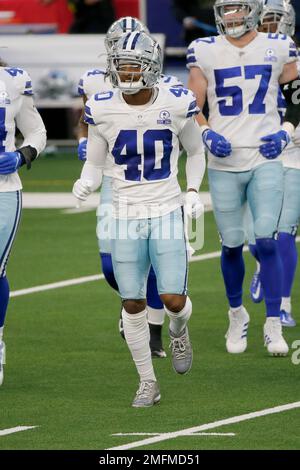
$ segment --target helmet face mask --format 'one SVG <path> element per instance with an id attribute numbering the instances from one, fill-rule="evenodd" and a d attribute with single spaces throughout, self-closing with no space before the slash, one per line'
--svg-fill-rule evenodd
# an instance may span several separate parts
<path id="1" fill-rule="evenodd" d="M 114 22 L 109 28 L 106 34 L 105 45 L 108 54 L 112 48 L 125 33 L 138 32 L 144 32 L 149 35 L 149 30 L 141 21 L 136 18 L 128 16 L 129 17 L 123 17 Z"/>
<path id="2" fill-rule="evenodd" d="M 109 54 L 108 59 L 108 74 L 113 86 L 119 88 L 124 94 L 135 94 L 144 89 L 148 89 L 153 88 L 158 81 L 162 70 L 162 53 L 159 44 L 149 36 L 144 33 L 130 33 L 120 38 L 118 42 L 114 45 Z"/>
<path id="3" fill-rule="evenodd" d="M 270 33 L 275 34 L 282 33 L 282 27 L 284 18 L 286 14 L 286 4 L 285 0 L 264 0 L 263 10 L 261 15 L 260 22 L 259 31 L 266 33 Z"/>
<path id="4" fill-rule="evenodd" d="M 261 17 L 260 23 L 261 25 L 259 29 L 261 32 L 277 34 L 284 34 L 292 37 L 295 33 L 296 18 L 295 11 L 292 5 L 286 0 L 264 0 L 264 4 L 263 11 Z"/>
<path id="5" fill-rule="evenodd" d="M 246 33 L 255 29 L 259 21 L 262 9 L 262 5 L 261 0 L 216 0 L 214 8 L 216 24 L 218 30 L 221 35 L 226 35 L 233 38 L 239 38 L 246 34 Z"/>
<path id="6" fill-rule="evenodd" d="M 292 37 L 295 35 L 296 23 L 296 14 L 294 8 L 289 2 L 285 1 L 284 3 L 285 9 L 285 14 L 282 20 L 281 25 L 281 33 Z"/>

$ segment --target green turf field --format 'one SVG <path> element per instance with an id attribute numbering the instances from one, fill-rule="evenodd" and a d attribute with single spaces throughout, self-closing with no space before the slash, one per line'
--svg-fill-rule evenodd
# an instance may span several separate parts
<path id="1" fill-rule="evenodd" d="M 291 358 L 293 349 L 287 358 L 270 358 L 264 349 L 262 332 L 264 307 L 251 304 L 247 292 L 254 263 L 246 253 L 247 273 L 245 284 L 245 304 L 251 315 L 248 351 L 242 355 L 234 356 L 226 354 L 224 336 L 227 326 L 227 309 L 218 258 L 193 262 L 190 267 L 189 287 L 194 309 L 190 324 L 190 333 L 194 348 L 194 362 L 192 370 L 187 376 L 178 376 L 173 372 L 169 358 L 154 361 L 162 395 L 161 403 L 150 409 L 132 409 L 131 403 L 138 384 L 138 378 L 125 343 L 119 336 L 117 327 L 120 305 L 119 299 L 103 281 L 94 282 L 11 298 L 6 324 L 7 364 L 5 370 L 5 381 L 0 390 L 0 431 L 19 426 L 38 426 L 29 430 L 0 437 L 0 449 L 105 449 L 145 440 L 147 436 L 111 436 L 116 433 L 163 433 L 174 432 L 257 411 L 299 401 L 300 367 L 292 364 Z M 24 210 L 20 229 L 9 264 L 8 273 L 12 291 L 34 286 L 99 273 L 99 259 L 95 237 L 95 212 L 71 214 L 50 210 Z M 300 408 L 288 411 L 210 429 L 206 433 L 232 433 L 236 435 L 216 435 L 183 436 L 133 448 L 150 449 L 300 449 Z M 25 190 L 68 191 L 80 170 L 80 164 L 69 154 L 61 157 L 47 157 L 37 163 L 34 169 L 23 177 Z M 205 246 L 201 254 L 219 250 L 219 243 L 212 215 L 208 213 L 205 218 Z M 300 302 L 299 279 L 297 274 L 294 296 L 295 315 L 300 323 L 298 312 Z M 300 338 L 299 327 L 285 331 L 289 345 Z M 168 345 L 167 328 L 164 329 L 164 343 Z"/>
<path id="2" fill-rule="evenodd" d="M 40 156 L 29 172 L 23 168 L 20 173 L 24 186 L 24 191 L 37 192 L 71 192 L 74 181 L 79 177 L 82 166 L 82 163 L 77 158 L 76 149 L 71 149 L 63 153 Z M 179 180 L 183 189 L 185 189 L 184 171 L 185 163 L 185 156 L 183 155 L 179 161 Z M 205 176 L 202 186 L 202 191 L 208 191 L 208 184 L 207 179 Z"/>

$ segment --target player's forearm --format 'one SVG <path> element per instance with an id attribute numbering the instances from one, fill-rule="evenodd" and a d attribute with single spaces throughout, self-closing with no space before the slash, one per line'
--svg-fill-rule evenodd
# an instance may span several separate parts
<path id="1" fill-rule="evenodd" d="M 46 146 L 47 138 L 46 130 L 42 122 L 41 122 L 39 127 L 38 127 L 32 132 L 25 136 L 23 132 L 21 131 L 24 137 L 24 141 L 21 148 L 29 146 L 35 148 L 37 153 L 36 157 L 44 150 Z"/>
<path id="2" fill-rule="evenodd" d="M 196 117 L 196 120 L 198 124 L 200 127 L 204 126 L 209 127 L 209 126 L 208 122 L 203 113 L 199 113 Z"/>
<path id="3" fill-rule="evenodd" d="M 91 190 L 91 191 L 95 191 L 100 187 L 102 180 L 103 172 L 103 168 L 96 165 L 88 161 L 86 161 L 82 169 L 80 179 L 83 181 L 89 182 L 89 186 Z"/>
<path id="4" fill-rule="evenodd" d="M 195 96 L 196 96 L 197 104 L 201 110 L 202 109 L 203 109 L 207 98 L 207 94 L 208 82 L 203 72 L 200 68 L 196 67 L 191 67 L 188 82 L 188 89 L 192 90 Z"/>
<path id="5" fill-rule="evenodd" d="M 34 104 L 32 97 L 24 97 L 23 102 L 21 109 L 19 113 L 16 117 L 16 123 L 17 127 L 23 135 L 24 140 L 21 148 L 30 146 L 36 150 L 38 156 L 44 149 L 46 145 L 47 138 L 46 131 L 43 121 Z"/>
<path id="6" fill-rule="evenodd" d="M 192 155 L 188 154 L 186 164 L 186 170 L 187 190 L 194 190 L 198 192 L 200 188 L 204 175 L 206 166 L 204 152 L 200 151 Z"/>
<path id="7" fill-rule="evenodd" d="M 201 133 L 198 124 L 194 120 L 190 120 L 185 126 L 179 135 L 180 141 L 187 153 L 186 171 L 187 187 L 188 190 L 193 189 L 197 191 L 199 190 L 205 171 L 205 166 L 206 166 L 204 150 L 201 137 Z"/>
<path id="8" fill-rule="evenodd" d="M 78 123 L 77 130 L 77 134 L 78 140 L 82 138 L 87 138 L 88 136 L 88 126 L 84 121 L 84 110 L 83 110 Z"/>

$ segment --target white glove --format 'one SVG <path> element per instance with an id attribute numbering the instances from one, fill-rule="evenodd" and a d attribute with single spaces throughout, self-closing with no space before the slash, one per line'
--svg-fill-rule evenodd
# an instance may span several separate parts
<path id="1" fill-rule="evenodd" d="M 200 199 L 199 193 L 194 191 L 189 191 L 186 193 L 185 200 L 185 205 L 184 203 L 186 213 L 190 218 L 196 219 L 200 217 L 204 212 L 204 206 Z"/>
<path id="2" fill-rule="evenodd" d="M 86 180 L 78 179 L 74 184 L 73 189 L 72 191 L 74 196 L 81 201 L 85 201 L 92 191 L 91 186 L 92 188 L 92 183 L 90 180 Z"/>

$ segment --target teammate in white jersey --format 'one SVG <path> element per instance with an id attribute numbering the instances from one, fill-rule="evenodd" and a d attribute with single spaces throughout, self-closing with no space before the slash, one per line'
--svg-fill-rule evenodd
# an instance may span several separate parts
<path id="1" fill-rule="evenodd" d="M 300 217 L 300 153 L 299 149 L 300 139 L 300 126 L 298 126 L 294 135 L 293 142 L 288 145 L 283 154 L 284 176 L 284 199 L 278 229 L 278 243 L 283 269 L 283 286 L 280 318 L 283 326 L 292 327 L 297 324 L 292 316 L 291 303 L 291 294 L 297 263 L 297 251 L 295 239 Z M 291 4 L 287 4 L 284 0 L 266 0 L 260 23 L 259 31 L 264 31 L 272 33 L 282 33 L 287 34 L 292 37 L 295 33 L 295 24 L 296 20 L 294 10 Z M 253 276 L 250 288 L 250 293 L 252 300 L 256 303 L 262 302 L 264 296 L 264 292 L 261 284 L 260 275 L 260 267 L 259 256 L 257 252 L 253 227 L 253 222 L 249 216 L 247 221 L 248 225 L 247 229 L 249 241 L 249 249 L 257 261 L 257 269 Z M 281 91 L 280 93 L 278 105 L 283 116 L 287 107 Z M 300 64 L 298 60 L 298 68 L 300 74 Z"/>
<path id="2" fill-rule="evenodd" d="M 21 192 L 22 186 L 17 169 L 26 164 L 29 169 L 32 162 L 44 148 L 46 143 L 46 131 L 42 120 L 34 104 L 31 80 L 28 74 L 22 69 L 5 66 L 0 66 L 0 386 L 3 382 L 3 365 L 5 361 L 5 345 L 3 341 L 3 332 L 9 297 L 9 286 L 6 274 L 6 269 L 9 256 L 16 234 L 21 214 L 22 199 Z M 15 133 L 17 127 L 22 133 L 24 140 L 21 148 L 16 149 L 15 142 Z"/>
<path id="3" fill-rule="evenodd" d="M 208 151 L 209 179 L 215 217 L 222 240 L 221 266 L 230 307 L 229 314 L 230 325 L 226 337 L 227 352 L 240 354 L 246 350 L 249 316 L 242 302 L 242 288 L 244 276 L 244 264 L 242 251 L 245 240 L 245 232 L 243 220 L 245 203 L 247 200 L 253 217 L 256 243 L 261 263 L 261 278 L 265 293 L 266 313 L 267 317 L 264 327 L 264 339 L 269 353 L 273 355 L 285 355 L 288 351 L 288 346 L 282 335 L 280 313 L 282 274 L 278 247 L 274 237 L 276 233 L 283 200 L 283 168 L 280 154 L 288 144 L 300 119 L 300 108 L 292 102 L 292 87 L 298 76 L 296 63 L 298 50 L 290 37 L 282 35 L 258 33 L 256 29 L 262 10 L 262 3 L 258 0 L 217 0 L 214 6 L 216 21 L 220 36 L 195 40 L 188 48 L 187 63 L 190 70 L 189 87 L 197 95 L 198 105 L 202 107 L 207 95 L 209 107 L 209 122 L 202 118 L 198 122 L 203 125 L 202 136 Z M 285 94 L 288 104 L 287 114 L 282 128 L 277 108 L 278 84 L 287 84 Z"/>
<path id="4" fill-rule="evenodd" d="M 159 45 L 149 36 L 143 33 L 132 33 L 122 37 L 114 47 L 109 60 L 109 75 L 115 88 L 110 92 L 96 94 L 86 104 L 86 121 L 89 125 L 87 156 L 80 178 L 74 185 L 73 192 L 77 198 L 84 199 L 100 185 L 107 158 L 111 161 L 113 176 L 113 219 L 111 241 L 113 267 L 123 305 L 122 315 L 126 340 L 140 377 L 140 385 L 133 403 L 134 408 L 151 406 L 161 398 L 152 363 L 146 307 L 146 281 L 151 263 L 155 271 L 159 293 L 170 321 L 170 329 L 172 360 L 175 371 L 181 374 L 188 372 L 192 364 L 192 350 L 187 327 L 187 323 L 192 311 L 192 305 L 187 293 L 187 254 L 183 220 L 181 191 L 177 179 L 179 151 L 179 139 L 187 152 L 187 211 L 194 216 L 203 211 L 198 191 L 205 169 L 205 159 L 198 126 L 193 117 L 199 112 L 193 92 L 182 88 L 168 88 L 156 86 L 161 72 L 162 54 Z"/>
<path id="5" fill-rule="evenodd" d="M 101 197 L 100 204 L 97 210 L 97 235 L 103 274 L 111 287 L 118 290 L 112 266 L 110 241 L 107 228 L 110 224 L 112 197 L 111 169 L 109 159 L 104 172 L 101 188 Z M 150 330 L 150 345 L 153 357 L 165 358 L 166 354 L 163 348 L 162 337 L 162 328 L 165 316 L 165 312 L 157 290 L 156 276 L 152 267 L 151 267 L 148 278 L 147 289 L 147 305 L 148 319 Z M 106 70 L 98 69 L 93 69 L 86 72 L 79 81 L 78 92 L 82 96 L 84 105 L 90 97 L 98 92 L 103 92 L 113 90 L 112 84 L 106 74 Z M 144 24 L 137 19 L 132 17 L 124 17 L 114 22 L 107 32 L 105 43 L 108 53 L 111 48 L 122 35 L 131 32 L 149 32 Z M 88 130 L 88 126 L 84 121 L 84 112 L 79 123 L 79 138 L 78 155 L 80 160 L 85 161 Z M 177 77 L 171 76 L 161 75 L 159 82 L 162 86 L 170 87 L 175 86 L 183 87 L 183 84 L 179 81 Z M 119 328 L 124 339 L 124 332 L 122 323 L 122 319 L 120 319 Z"/>

